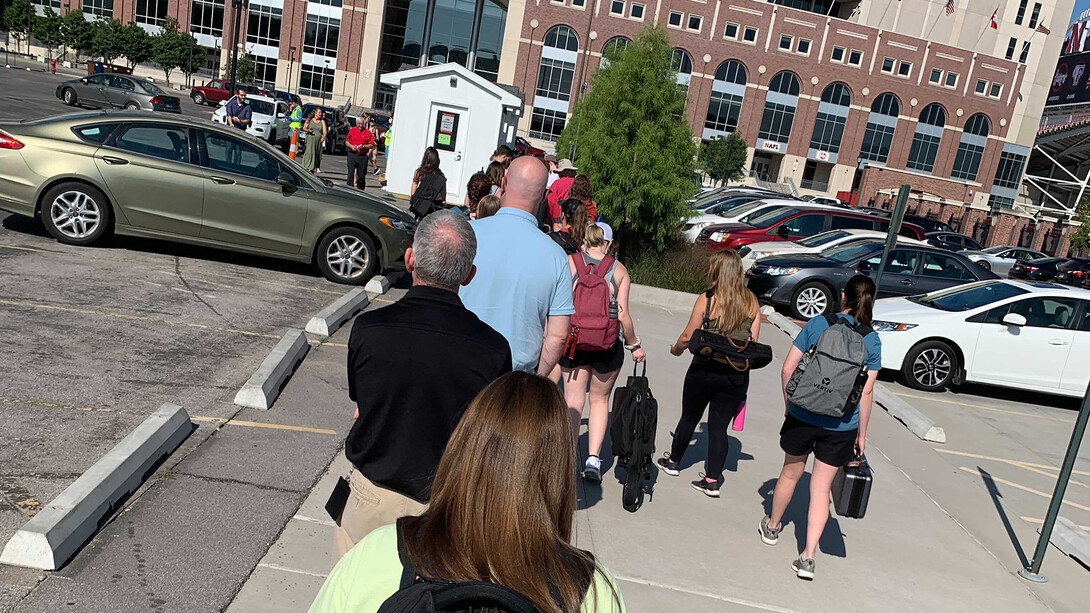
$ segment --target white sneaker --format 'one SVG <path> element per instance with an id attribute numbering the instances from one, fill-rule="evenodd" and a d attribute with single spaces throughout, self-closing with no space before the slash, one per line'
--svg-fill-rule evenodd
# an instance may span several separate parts
<path id="1" fill-rule="evenodd" d="M 589 456 L 586 461 L 584 471 L 584 477 L 586 480 L 600 482 L 601 480 L 601 461 L 599 457 L 595 456 Z"/>

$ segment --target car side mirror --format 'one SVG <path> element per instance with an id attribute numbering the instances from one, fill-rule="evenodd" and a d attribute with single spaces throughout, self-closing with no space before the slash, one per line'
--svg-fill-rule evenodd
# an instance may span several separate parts
<path id="1" fill-rule="evenodd" d="M 786 224 L 777 227 L 777 235 L 782 238 L 787 239 L 789 236 L 789 229 Z"/>
<path id="2" fill-rule="evenodd" d="M 1025 316 L 1017 313 L 1008 313 L 1001 319 L 1002 323 L 1009 326 L 1020 327 L 1027 325 L 1027 320 Z"/>
<path id="3" fill-rule="evenodd" d="M 82 84 L 87 84 L 89 83 L 89 79 L 86 77 L 82 77 L 84 78 L 80 78 L 79 81 Z"/>
<path id="4" fill-rule="evenodd" d="M 276 180 L 277 183 L 282 186 L 285 192 L 291 192 L 297 190 L 297 185 L 294 176 L 287 172 L 281 172 L 278 176 Z"/>
<path id="5" fill-rule="evenodd" d="M 868 262 L 864 260 L 859 263 L 856 269 L 861 272 L 866 272 L 871 270 L 871 266 Z"/>
<path id="6" fill-rule="evenodd" d="M 276 115 L 277 120 L 278 119 L 282 119 L 286 118 L 286 114 L 282 112 L 278 112 Z"/>

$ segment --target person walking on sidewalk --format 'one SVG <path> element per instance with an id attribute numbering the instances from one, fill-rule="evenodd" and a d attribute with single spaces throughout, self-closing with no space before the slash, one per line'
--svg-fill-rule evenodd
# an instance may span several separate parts
<path id="1" fill-rule="evenodd" d="M 484 389 L 471 403 L 451 437 L 437 469 L 430 507 L 417 517 L 407 517 L 373 531 L 336 564 L 309 610 L 313 613 L 350 613 L 375 611 L 400 588 L 417 577 L 455 583 L 478 581 L 496 584 L 521 594 L 543 613 L 624 613 L 625 606 L 613 575 L 590 554 L 572 545 L 576 492 L 575 474 L 576 454 L 563 400 L 557 387 L 544 377 L 517 371 L 503 376 Z"/>
<path id="2" fill-rule="evenodd" d="M 872 407 L 874 384 L 881 366 L 881 345 L 878 333 L 871 331 L 862 339 L 867 354 L 864 363 L 869 372 L 858 405 L 838 418 L 812 413 L 788 401 L 787 385 L 804 355 L 830 326 L 824 317 L 814 317 L 798 333 L 781 371 L 786 409 L 785 420 L 780 432 L 780 445 L 785 454 L 784 465 L 774 488 L 771 515 L 762 519 L 759 530 L 763 542 L 772 546 L 778 542 L 783 517 L 805 468 L 809 455 L 815 455 L 810 482 L 810 495 L 805 548 L 791 566 L 800 578 L 813 579 L 815 567 L 814 557 L 828 518 L 831 485 L 838 469 L 852 461 L 854 455 L 861 455 L 865 448 L 865 438 Z M 836 316 L 853 326 L 857 324 L 870 326 L 876 290 L 874 281 L 865 275 L 854 275 L 846 284 L 841 297 L 842 311 Z"/>
<path id="3" fill-rule="evenodd" d="M 600 455 L 609 419 L 609 399 L 624 362 L 624 350 L 631 351 L 633 360 L 638 363 L 647 358 L 636 333 L 628 305 L 631 283 L 627 268 L 608 254 L 612 239 L 612 230 L 607 224 L 594 224 L 585 229 L 584 249 L 568 258 L 573 281 L 577 283 L 581 272 L 592 266 L 607 266 L 604 279 L 610 294 L 609 316 L 618 320 L 621 335 L 607 350 L 583 350 L 576 348 L 570 355 L 561 357 L 560 362 L 566 399 L 573 421 L 574 435 L 578 436 L 589 383 L 588 456 L 584 466 L 584 478 L 593 481 L 601 481 L 601 464 Z M 575 201 L 576 205 L 582 210 L 582 203 Z"/>
<path id="4" fill-rule="evenodd" d="M 544 195 L 547 170 L 537 158 L 526 156 L 513 160 L 504 179 L 500 210 L 493 216 L 471 222 L 477 238 L 476 276 L 458 292 L 466 306 L 505 337 L 511 345 L 515 370 L 535 371 L 547 377 L 556 365 L 569 334 L 570 316 L 574 313 L 571 276 L 567 258 L 563 250 L 539 228 L 536 213 Z"/>
<path id="5" fill-rule="evenodd" d="M 436 148 L 428 146 L 425 150 L 421 163 L 413 174 L 410 196 L 410 210 L 418 221 L 434 211 L 443 209 L 447 193 L 446 178 L 440 167 L 440 159 Z"/>
<path id="6" fill-rule="evenodd" d="M 658 460 L 659 468 L 668 475 L 679 476 L 681 468 L 680 463 L 706 407 L 708 411 L 707 429 L 708 449 L 704 473 L 690 485 L 710 497 L 719 497 L 723 468 L 729 449 L 728 427 L 746 400 L 749 383 L 749 371 L 740 372 L 733 367 L 695 354 L 684 379 L 681 417 L 675 429 L 671 449 L 665 457 Z M 734 250 L 715 252 L 711 257 L 708 283 L 709 289 L 698 296 L 685 329 L 669 350 L 678 357 L 686 351 L 692 334 L 701 327 L 739 342 L 758 341 L 761 322 L 758 299 L 745 286 L 741 259 Z"/>
<path id="7" fill-rule="evenodd" d="M 350 128 L 346 137 L 347 184 L 362 190 L 366 188 L 366 178 L 369 158 L 376 145 L 372 132 L 363 125 L 364 119 L 356 119 L 354 125 Z"/>
<path id="8" fill-rule="evenodd" d="M 371 531 L 404 515 L 419 514 L 430 497 L 432 479 L 447 441 L 469 402 L 489 383 L 511 369 L 511 351 L 505 339 L 463 306 L 457 294 L 457 287 L 473 279 L 476 239 L 465 217 L 452 211 L 440 211 L 424 219 L 416 229 L 412 247 L 404 255 L 414 285 L 398 303 L 360 315 L 353 324 L 348 350 L 349 397 L 357 403 L 357 416 L 345 443 L 345 455 L 354 467 L 350 480 L 351 494 L 336 532 L 336 546 L 341 555 Z"/>

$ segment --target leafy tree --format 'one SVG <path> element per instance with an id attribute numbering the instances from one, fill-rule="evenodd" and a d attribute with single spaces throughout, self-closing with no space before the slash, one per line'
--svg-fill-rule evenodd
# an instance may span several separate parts
<path id="1" fill-rule="evenodd" d="M 182 48 L 184 44 L 182 36 L 192 39 L 188 34 L 178 32 L 178 23 L 174 18 L 168 17 L 161 25 L 161 31 L 153 39 L 151 55 L 150 59 L 158 65 L 164 72 L 167 85 L 170 86 L 170 75 L 176 69 L 182 66 L 184 60 Z"/>
<path id="2" fill-rule="evenodd" d="M 43 17 L 36 17 L 32 29 L 32 34 L 49 52 L 49 56 L 53 58 L 53 52 L 62 42 L 63 38 L 61 32 L 62 18 L 49 6 L 45 6 Z"/>
<path id="3" fill-rule="evenodd" d="M 701 146 L 699 160 L 704 170 L 711 178 L 720 182 L 737 180 L 743 178 L 747 155 L 747 144 L 737 133 L 733 133 L 726 137 L 718 137 Z"/>
<path id="4" fill-rule="evenodd" d="M 123 55 L 125 51 L 125 39 L 124 28 L 119 20 L 112 19 L 108 20 L 97 20 L 92 23 L 93 34 L 92 41 L 92 52 L 103 59 L 104 64 L 112 64 L 115 59 Z"/>
<path id="5" fill-rule="evenodd" d="M 205 66 L 205 51 L 196 41 L 193 37 L 185 33 L 180 33 L 179 48 L 179 67 L 185 76 L 187 85 L 189 84 L 193 75 Z"/>
<path id="6" fill-rule="evenodd" d="M 1081 253 L 1090 247 L 1090 205 L 1085 197 L 1078 207 L 1074 220 L 1081 224 L 1071 236 L 1070 243 L 1070 249 Z"/>
<path id="7" fill-rule="evenodd" d="M 80 54 L 89 55 L 92 49 L 94 32 L 92 25 L 85 18 L 81 10 L 73 10 L 61 17 L 61 31 L 62 41 L 65 46 L 75 51 L 77 58 Z"/>
<path id="8" fill-rule="evenodd" d="M 238 83 L 249 84 L 254 82 L 256 71 L 256 63 L 254 57 L 247 53 L 238 56 L 236 70 L 236 80 Z"/>
<path id="9" fill-rule="evenodd" d="M 650 249 L 662 251 L 675 234 L 678 222 L 689 211 L 685 201 L 695 192 L 693 173 L 696 150 L 690 127 L 685 120 L 685 94 L 678 89 L 667 32 L 662 26 L 648 26 L 625 50 L 609 52 L 607 65 L 594 74 L 589 92 L 576 106 L 557 143 L 557 152 L 566 152 L 595 185 L 595 199 L 602 215 L 618 229 L 618 240 L 623 251 Z"/>
<path id="10" fill-rule="evenodd" d="M 10 0 L 10 3 L 3 9 L 3 27 L 8 31 L 9 36 L 13 37 L 18 41 L 27 41 L 27 49 L 29 52 L 29 43 L 28 39 L 30 34 L 31 21 L 33 14 L 33 10 L 28 0 Z"/>
<path id="11" fill-rule="evenodd" d="M 139 63 L 146 62 L 151 58 L 152 52 L 152 45 L 153 39 L 145 30 L 134 22 L 131 22 L 122 29 L 123 49 L 123 55 L 126 59 L 129 69 L 132 70 Z"/>

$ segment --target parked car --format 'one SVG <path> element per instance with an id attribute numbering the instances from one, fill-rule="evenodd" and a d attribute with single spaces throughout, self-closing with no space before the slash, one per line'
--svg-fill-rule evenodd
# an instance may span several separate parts
<path id="1" fill-rule="evenodd" d="M 940 231 L 926 233 L 927 242 L 933 246 L 957 252 L 965 250 L 978 251 L 985 249 L 980 243 L 970 237 L 958 234 L 954 232 Z"/>
<path id="2" fill-rule="evenodd" d="M 126 75 L 102 73 L 67 81 L 57 86 L 55 95 L 69 106 L 88 106 L 105 109 L 122 108 L 129 110 L 148 110 L 175 113 L 181 113 L 179 98 L 168 93 L 149 80 L 135 78 Z"/>
<path id="3" fill-rule="evenodd" d="M 528 141 L 522 137 L 516 136 L 513 143 L 507 146 L 516 149 L 519 153 L 519 155 L 527 155 L 535 157 L 543 158 L 546 153 L 544 150 L 534 146 Z"/>
<path id="4" fill-rule="evenodd" d="M 767 241 L 794 241 L 834 229 L 867 229 L 888 232 L 889 220 L 838 208 L 819 205 L 783 206 L 761 213 L 757 217 L 749 216 L 742 218 L 741 222 L 712 225 L 702 229 L 696 241 L 715 249 L 734 249 L 753 243 Z M 921 241 L 925 237 L 921 228 L 910 224 L 903 224 L 898 234 Z"/>
<path id="5" fill-rule="evenodd" d="M 763 302 L 787 308 L 794 317 L 806 320 L 836 310 L 844 284 L 856 273 L 875 275 L 881 261 L 884 243 L 878 240 L 830 248 L 818 254 L 790 254 L 766 257 L 758 261 L 746 274 L 746 285 Z M 891 252 L 877 293 L 879 297 L 918 294 L 985 279 L 998 279 L 997 275 L 976 265 L 961 255 L 926 245 L 898 244 Z"/>
<path id="6" fill-rule="evenodd" d="M 47 231 L 60 242 L 75 245 L 94 245 L 112 232 L 256 254 L 314 264 L 333 282 L 358 285 L 385 268 L 404 268 L 404 251 L 411 243 L 415 223 L 407 213 L 368 194 L 315 177 L 267 143 L 240 135 L 238 130 L 202 120 L 126 112 L 106 113 L 73 114 L 23 122 L 0 122 L 0 209 L 29 217 L 40 216 Z"/>
<path id="7" fill-rule="evenodd" d="M 1057 283 L 1072 286 L 1079 286 L 1083 284 L 1086 279 L 1090 278 L 1090 260 L 1079 258 L 1075 258 L 1069 262 L 1058 267 L 1058 272 L 1054 280 Z"/>
<path id="8" fill-rule="evenodd" d="M 1018 262 L 1045 257 L 1047 256 L 1043 252 L 1014 246 L 998 246 L 976 251 L 962 251 L 961 253 L 982 267 L 990 269 L 1002 276 L 1006 276 L 1017 261 Z"/>
<path id="9" fill-rule="evenodd" d="M 289 144 L 290 137 L 289 120 L 287 116 L 288 105 L 284 101 L 261 95 L 249 95 L 246 100 L 251 109 L 251 124 L 247 127 L 246 132 L 259 139 L 264 140 L 275 146 L 279 144 Z M 226 104 L 222 104 L 211 116 L 213 122 L 226 125 Z"/>
<path id="10" fill-rule="evenodd" d="M 327 130 L 324 152 L 332 154 L 346 151 L 345 142 L 350 127 L 348 123 L 349 116 L 347 112 L 350 105 L 346 103 L 342 108 L 327 107 L 312 103 L 307 103 L 302 106 L 302 114 L 304 118 L 308 117 L 312 110 L 318 107 L 322 108 L 324 112 Z M 300 143 L 305 147 L 306 133 L 300 130 L 299 139 Z"/>
<path id="11" fill-rule="evenodd" d="M 1090 376 L 1090 292 L 1054 284 L 1006 280 L 991 280 L 908 298 L 894 298 L 875 301 L 873 326 L 882 339 L 882 368 L 900 371 L 908 385 L 924 391 L 939 391 L 966 381 L 1075 397 L 1083 397 Z"/>
<path id="12" fill-rule="evenodd" d="M 770 256 L 792 255 L 807 253 L 818 253 L 834 247 L 856 243 L 884 240 L 887 232 L 859 229 L 839 229 L 827 231 L 798 241 L 769 241 L 750 244 L 739 248 L 738 253 L 742 259 L 743 269 L 747 270 L 753 266 L 757 260 Z M 901 237 L 898 243 L 924 245 L 922 241 Z"/>
<path id="13" fill-rule="evenodd" d="M 806 201 L 815 204 L 822 204 L 841 207 L 848 206 L 844 202 L 836 198 L 823 196 L 804 195 L 800 197 L 800 200 Z"/>
<path id="14" fill-rule="evenodd" d="M 698 210 L 695 216 L 682 220 L 681 229 L 683 236 L 687 242 L 694 242 L 702 229 L 710 225 L 735 220 L 751 213 L 765 206 L 766 195 L 755 193 L 736 193 L 725 196 L 720 200 L 712 201 L 708 207 L 702 210 Z M 775 202 L 782 205 L 783 201 L 776 200 Z"/>
<path id="15" fill-rule="evenodd" d="M 376 138 L 378 150 L 384 152 L 385 150 L 385 134 L 390 128 L 392 118 L 388 115 L 376 112 L 367 113 L 376 127 Z"/>
<path id="16" fill-rule="evenodd" d="M 763 198 L 786 199 L 796 199 L 792 196 L 757 187 L 744 185 L 735 185 L 733 186 L 723 186 L 706 189 L 688 202 L 694 209 L 700 210 L 711 206 L 716 202 L 726 198 L 743 194 L 756 195 Z"/>
<path id="17" fill-rule="evenodd" d="M 921 227 L 928 233 L 937 232 L 944 232 L 956 234 L 953 228 L 948 224 L 937 219 L 913 214 L 906 213 L 903 218 L 903 222 L 912 223 Z M 856 207 L 856 211 L 887 217 L 891 217 L 893 211 L 872 207 Z"/>
<path id="18" fill-rule="evenodd" d="M 1073 262 L 1070 258 L 1054 257 L 1044 257 L 1015 263 L 1009 274 L 1009 278 L 1026 280 L 1043 281 L 1054 281 L 1056 276 L 1068 265 Z"/>
<path id="19" fill-rule="evenodd" d="M 201 105 L 201 104 L 218 105 L 232 96 L 234 92 L 230 91 L 230 79 L 215 78 L 210 80 L 203 85 L 194 86 L 191 90 L 190 96 L 194 103 Z M 235 89 L 240 88 L 245 90 L 248 95 L 262 95 L 262 90 L 256 86 L 244 84 L 237 84 Z"/>

